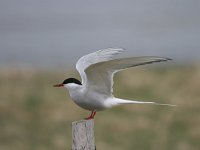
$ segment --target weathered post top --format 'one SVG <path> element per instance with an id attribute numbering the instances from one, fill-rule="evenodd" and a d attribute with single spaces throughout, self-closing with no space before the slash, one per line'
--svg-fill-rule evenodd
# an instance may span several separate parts
<path id="1" fill-rule="evenodd" d="M 94 120 L 92 119 L 88 120 L 83 120 L 72 122 L 72 150 L 94 150 L 96 149 L 95 145 L 94 130 Z"/>

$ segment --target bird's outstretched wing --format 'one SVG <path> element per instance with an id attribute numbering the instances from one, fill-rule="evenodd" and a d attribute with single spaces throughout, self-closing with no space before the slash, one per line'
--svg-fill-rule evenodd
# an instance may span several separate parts
<path id="1" fill-rule="evenodd" d="M 76 68 L 78 71 L 82 79 L 82 83 L 83 85 L 87 83 L 87 77 L 85 71 L 88 67 L 94 64 L 106 61 L 111 60 L 114 58 L 112 57 L 118 54 L 123 52 L 124 50 L 125 49 L 117 48 L 107 48 L 109 49 L 105 49 L 99 50 L 97 51 L 84 56 L 80 58 L 76 64 Z"/>
<path id="2" fill-rule="evenodd" d="M 113 84 L 113 75 L 118 71 L 132 67 L 148 64 L 156 62 L 160 62 L 170 60 L 172 59 L 167 58 L 151 56 L 137 57 L 126 58 L 114 59 L 113 56 L 122 52 L 123 52 L 123 49 L 113 49 L 109 48 L 111 49 L 100 50 L 96 52 L 87 55 L 80 58 L 76 65 L 77 69 L 81 75 L 83 82 L 83 83 L 88 89 L 92 88 L 92 90 L 96 90 L 102 94 L 109 96 L 112 95 L 113 89 L 112 90 Z"/>

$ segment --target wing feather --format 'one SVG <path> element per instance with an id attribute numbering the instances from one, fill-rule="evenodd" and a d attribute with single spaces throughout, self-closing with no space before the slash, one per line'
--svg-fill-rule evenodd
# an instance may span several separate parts
<path id="1" fill-rule="evenodd" d="M 86 69 L 90 66 L 94 64 L 106 61 L 111 60 L 114 58 L 112 57 L 118 54 L 123 52 L 124 50 L 125 49 L 117 48 L 107 48 L 109 49 L 105 49 L 99 50 L 97 51 L 84 56 L 79 59 L 76 65 L 76 68 L 81 76 L 82 80 L 82 84 L 86 84 L 87 82 L 87 78 L 85 72 Z"/>
<path id="2" fill-rule="evenodd" d="M 127 58 L 115 59 L 97 63 L 89 66 L 85 71 L 88 83 L 87 82 L 88 88 L 91 87 L 96 90 L 100 91 L 106 95 L 112 95 L 113 89 L 113 77 L 114 73 L 118 72 L 118 71 L 132 67 L 158 62 L 167 61 L 172 59 L 161 57 L 149 56 L 146 56 L 142 57 L 135 57 Z"/>

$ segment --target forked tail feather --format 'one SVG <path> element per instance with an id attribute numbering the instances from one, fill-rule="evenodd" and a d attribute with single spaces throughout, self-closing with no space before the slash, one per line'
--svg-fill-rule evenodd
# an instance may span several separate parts
<path id="1" fill-rule="evenodd" d="M 176 105 L 161 103 L 153 102 L 139 101 L 127 100 L 116 98 L 114 98 L 114 102 L 115 101 L 117 105 L 124 104 L 148 104 L 159 105 L 172 106 L 176 106 Z"/>

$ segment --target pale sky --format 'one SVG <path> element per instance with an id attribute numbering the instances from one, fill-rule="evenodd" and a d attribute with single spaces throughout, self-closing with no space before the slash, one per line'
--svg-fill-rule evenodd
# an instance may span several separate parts
<path id="1" fill-rule="evenodd" d="M 0 0 L 0 66 L 22 66 L 47 67 L 60 67 L 67 66 L 74 67 L 78 58 L 85 54 L 101 49 L 111 47 L 121 47 L 127 49 L 125 56 L 140 56 L 147 55 L 162 56 L 172 58 L 178 62 L 187 61 L 200 61 L 200 0 Z"/>

